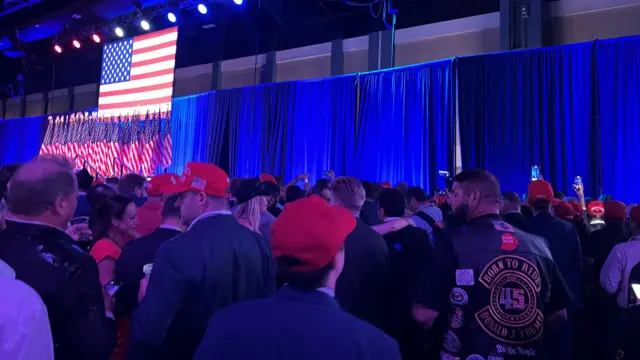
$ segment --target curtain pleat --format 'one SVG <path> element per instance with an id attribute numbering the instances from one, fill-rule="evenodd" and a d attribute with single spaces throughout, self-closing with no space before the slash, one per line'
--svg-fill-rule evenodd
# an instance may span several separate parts
<path id="1" fill-rule="evenodd" d="M 44 115 L 26 118 L 5 120 L 0 120 L 0 165 L 19 163 L 28 161 L 38 155 L 44 137 L 48 122 Z"/>
<path id="2" fill-rule="evenodd" d="M 640 134 L 640 37 L 597 42 L 598 94 L 600 114 L 600 132 L 598 140 L 601 144 L 602 183 L 604 193 L 612 195 L 616 199 L 628 202 L 640 202 L 640 195 L 637 190 L 637 180 L 640 175 L 640 148 L 638 139 Z"/>
<path id="3" fill-rule="evenodd" d="M 453 63 L 451 59 L 423 65 L 364 74 L 360 76 L 361 95 L 358 114 L 358 126 L 356 130 L 355 157 L 352 168 L 346 170 L 361 179 L 375 181 L 406 182 L 410 185 L 421 186 L 430 192 L 443 185 L 438 178 L 438 170 L 452 171 L 454 150 L 453 133 L 454 116 Z"/>
<path id="4" fill-rule="evenodd" d="M 530 166 L 539 165 L 545 179 L 551 182 L 555 188 L 571 195 L 574 176 L 582 176 L 586 194 L 596 194 L 598 160 L 596 142 L 596 113 L 594 89 L 594 78 L 595 74 L 592 42 L 562 47 L 460 58 L 458 65 L 458 95 L 461 151 L 463 169 L 483 168 L 495 174 L 501 183 L 503 191 L 525 192 L 530 179 Z"/>

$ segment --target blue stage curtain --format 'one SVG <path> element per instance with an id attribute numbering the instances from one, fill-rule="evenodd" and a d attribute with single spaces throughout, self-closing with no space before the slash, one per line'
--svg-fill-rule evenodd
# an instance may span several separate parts
<path id="1" fill-rule="evenodd" d="M 639 202 L 640 198 L 637 188 L 637 182 L 640 175 L 640 148 L 639 144 L 640 124 L 640 37 L 627 38 L 603 41 L 597 41 L 598 92 L 600 115 L 600 136 L 599 140 L 602 144 L 602 184 L 604 193 L 613 195 L 614 198 L 627 202 Z"/>
<path id="2" fill-rule="evenodd" d="M 218 90 L 217 102 L 221 108 L 227 107 L 229 112 L 229 175 L 236 177 L 249 177 L 258 176 L 263 170 L 262 159 L 268 156 L 265 152 L 267 147 L 263 144 L 268 136 L 266 120 L 269 97 L 271 87 L 264 85 L 226 90 Z"/>
<path id="3" fill-rule="evenodd" d="M 455 98 L 453 60 L 445 60 L 416 66 L 362 74 L 359 79 L 360 89 L 360 98 L 356 139 L 355 159 L 351 170 L 354 176 L 364 180 L 379 181 L 389 181 L 394 184 L 405 181 L 411 186 L 420 186 L 431 192 L 438 186 L 438 170 L 447 170 L 452 171 L 454 155 L 454 122 Z"/>
<path id="4" fill-rule="evenodd" d="M 181 174 L 186 164 L 190 161 L 197 161 L 217 164 L 221 153 L 225 128 L 227 121 L 227 109 L 217 106 L 216 97 L 216 92 L 208 92 L 201 94 L 173 99 L 172 105 L 172 143 L 173 159 L 172 164 L 166 171 Z"/>
<path id="5" fill-rule="evenodd" d="M 483 168 L 495 174 L 501 183 L 503 191 L 525 192 L 530 179 L 530 166 L 540 164 L 543 177 L 568 195 L 572 193 L 571 186 L 576 175 L 582 176 L 587 197 L 597 195 L 598 151 L 596 140 L 596 107 L 594 92 L 594 59 L 593 42 L 562 47 L 459 58 L 458 63 L 459 119 L 462 162 L 463 168 Z"/>
<path id="6" fill-rule="evenodd" d="M 38 155 L 44 136 L 47 125 L 47 122 L 44 116 L 4 120 L 0 121 L 0 165 L 26 162 Z"/>
<path id="7" fill-rule="evenodd" d="M 318 80 L 272 84 L 218 92 L 220 102 L 230 103 L 230 168 L 233 176 L 244 177 L 256 176 L 263 172 L 283 177 L 288 181 L 303 173 L 309 173 L 311 182 L 317 180 L 324 170 L 333 169 L 338 174 L 344 174 L 353 160 L 353 139 L 356 94 L 355 89 L 355 75 Z M 224 97 L 220 97 L 220 93 L 225 93 Z"/>

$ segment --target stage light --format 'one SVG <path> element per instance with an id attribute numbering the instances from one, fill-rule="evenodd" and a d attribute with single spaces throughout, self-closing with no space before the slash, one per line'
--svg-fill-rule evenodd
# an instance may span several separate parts
<path id="1" fill-rule="evenodd" d="M 140 21 L 140 25 L 143 30 L 148 31 L 150 29 L 150 25 L 148 21 L 144 19 Z"/>
<path id="2" fill-rule="evenodd" d="M 119 37 L 123 37 L 124 35 L 124 30 L 120 27 L 116 27 L 115 30 L 115 34 Z"/>
<path id="3" fill-rule="evenodd" d="M 172 23 L 175 23 L 177 20 L 176 15 L 174 13 L 170 12 L 167 15 L 168 20 Z"/>
<path id="4" fill-rule="evenodd" d="M 100 36 L 98 34 L 94 33 L 92 36 L 92 40 L 96 43 L 100 43 L 102 40 Z"/>
<path id="5" fill-rule="evenodd" d="M 55 44 L 53 48 L 55 52 L 59 54 L 62 53 L 63 49 L 62 48 L 59 44 Z"/>
<path id="6" fill-rule="evenodd" d="M 80 49 L 81 47 L 81 43 L 76 39 L 75 38 L 72 42 L 72 44 L 75 48 Z"/>
<path id="7" fill-rule="evenodd" d="M 242 5 L 243 1 L 244 0 L 233 0 L 236 5 Z"/>
<path id="8" fill-rule="evenodd" d="M 198 11 L 202 14 L 206 14 L 208 10 L 206 6 L 203 4 L 199 4 L 197 7 Z"/>

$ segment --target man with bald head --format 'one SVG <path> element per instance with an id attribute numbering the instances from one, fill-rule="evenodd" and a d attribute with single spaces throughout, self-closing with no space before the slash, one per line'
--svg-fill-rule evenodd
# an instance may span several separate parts
<path id="1" fill-rule="evenodd" d="M 431 267 L 427 270 L 413 312 L 415 319 L 430 327 L 441 313 L 446 321 L 441 358 L 479 359 L 498 358 L 506 360 L 527 358 L 539 359 L 543 351 L 542 334 L 545 325 L 566 319 L 566 308 L 569 302 L 566 287 L 557 269 L 544 240 L 524 232 L 503 221 L 500 216 L 500 186 L 494 175 L 483 170 L 466 170 L 454 177 L 452 190 L 447 199 L 454 212 L 461 220 L 460 225 L 449 230 L 449 237 L 436 243 Z"/>
<path id="2" fill-rule="evenodd" d="M 113 303 L 105 300 L 98 276 L 97 264 L 88 254 L 72 244 L 73 240 L 65 231 L 75 211 L 78 192 L 77 181 L 73 171 L 73 165 L 69 159 L 57 156 L 44 156 L 23 165 L 12 178 L 7 195 L 6 229 L 0 233 L 0 259 L 15 270 L 16 278 L 31 286 L 42 298 L 48 310 L 55 351 L 55 357 L 61 359 L 108 359 L 115 345 L 116 335 L 112 312 L 105 310 L 105 304 Z"/>

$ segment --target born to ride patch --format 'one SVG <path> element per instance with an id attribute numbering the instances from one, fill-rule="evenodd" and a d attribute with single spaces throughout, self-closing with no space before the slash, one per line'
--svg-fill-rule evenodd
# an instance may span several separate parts
<path id="1" fill-rule="evenodd" d="M 540 274 L 535 264 L 521 257 L 512 255 L 505 255 L 493 259 L 482 271 L 478 278 L 479 282 L 490 290 L 489 305 L 477 312 L 475 316 L 479 324 L 490 336 L 510 344 L 521 344 L 533 341 L 542 334 L 544 316 L 537 306 L 537 301 L 540 290 Z"/>

